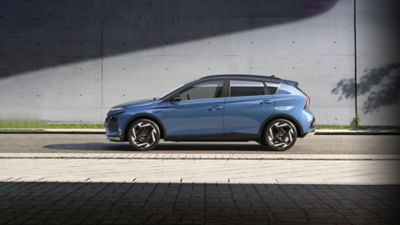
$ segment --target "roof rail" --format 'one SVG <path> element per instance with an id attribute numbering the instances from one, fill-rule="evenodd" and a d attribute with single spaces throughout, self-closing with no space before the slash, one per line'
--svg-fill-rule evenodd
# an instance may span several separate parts
<path id="1" fill-rule="evenodd" d="M 267 76 L 265 75 L 261 75 L 245 74 L 219 74 L 215 75 L 210 75 L 200 78 L 201 79 L 209 78 L 220 77 L 246 77 L 261 78 L 261 79 L 265 78 L 269 78 L 276 79 L 280 80 L 280 78 L 279 78 L 274 75 Z"/>

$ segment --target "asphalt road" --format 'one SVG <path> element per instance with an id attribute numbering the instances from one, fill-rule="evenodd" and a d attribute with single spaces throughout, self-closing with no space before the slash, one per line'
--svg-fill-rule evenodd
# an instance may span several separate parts
<path id="1" fill-rule="evenodd" d="M 157 148 L 149 152 L 154 153 L 233 153 L 250 154 L 254 153 L 277 154 L 275 153 L 284 154 L 399 154 L 400 150 L 397 144 L 400 136 L 396 135 L 316 135 L 300 139 L 292 149 L 282 152 L 267 151 L 261 146 L 255 142 L 205 143 L 161 142 Z M 63 152 L 69 152 L 82 153 L 86 152 L 107 153 L 116 153 L 121 152 L 126 153 L 132 151 L 128 143 L 113 143 L 108 141 L 104 135 L 79 134 L 0 134 L 0 152 L 9 153 L 13 152 L 36 153 L 44 152 L 48 153 Z"/>

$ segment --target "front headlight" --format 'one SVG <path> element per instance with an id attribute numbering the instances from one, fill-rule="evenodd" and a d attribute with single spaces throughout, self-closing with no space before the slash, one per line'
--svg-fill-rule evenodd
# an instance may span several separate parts
<path id="1" fill-rule="evenodd" d="M 112 108 L 108 111 L 112 112 L 119 111 L 125 109 L 122 107 L 115 107 L 117 108 Z"/>
<path id="2" fill-rule="evenodd" d="M 123 113 L 125 110 L 125 108 L 123 107 L 114 107 L 116 108 L 111 108 L 107 114 L 107 116 L 111 116 Z"/>

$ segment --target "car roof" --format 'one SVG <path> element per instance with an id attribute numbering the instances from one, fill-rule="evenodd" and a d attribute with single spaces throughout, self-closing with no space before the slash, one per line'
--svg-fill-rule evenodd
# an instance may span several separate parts
<path id="1" fill-rule="evenodd" d="M 288 84 L 293 86 L 297 86 L 298 84 L 298 82 L 294 81 L 286 80 L 276 77 L 273 75 L 268 76 L 262 75 L 242 74 L 221 74 L 217 75 L 211 75 L 200 78 L 199 80 L 208 79 L 244 79 L 248 80 L 265 81 L 279 83 L 283 83 Z"/>

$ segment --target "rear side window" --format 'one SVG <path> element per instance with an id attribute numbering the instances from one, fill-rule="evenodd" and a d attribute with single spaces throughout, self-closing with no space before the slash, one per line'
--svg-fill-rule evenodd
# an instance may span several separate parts
<path id="1" fill-rule="evenodd" d="M 266 86 L 266 91 L 265 95 L 274 95 L 276 93 L 279 86 L 279 84 L 275 83 L 271 83 L 265 82 Z"/>
<path id="2" fill-rule="evenodd" d="M 278 85 L 279 84 L 266 83 L 259 81 L 255 81 L 235 80 L 231 80 L 230 83 L 230 96 L 233 97 L 247 96 L 268 95 L 273 95 L 277 91 Z"/>
<path id="3" fill-rule="evenodd" d="M 265 87 L 263 83 L 264 82 L 253 81 L 235 80 L 231 80 L 230 83 L 230 96 L 232 97 L 245 96 L 249 96 L 264 95 L 265 91 Z"/>

